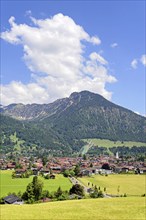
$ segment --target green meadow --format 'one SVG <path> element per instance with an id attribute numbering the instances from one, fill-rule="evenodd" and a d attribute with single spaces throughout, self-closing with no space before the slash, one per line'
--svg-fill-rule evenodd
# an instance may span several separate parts
<path id="1" fill-rule="evenodd" d="M 95 175 L 90 177 L 86 177 L 78 178 L 84 185 L 88 186 L 88 183 L 90 183 L 89 187 L 90 186 L 95 185 L 101 188 L 101 190 L 104 190 L 104 187 L 106 187 L 106 191 L 107 193 L 115 195 L 120 194 L 120 195 L 126 193 L 128 197 L 129 196 L 140 196 L 146 193 L 145 185 L 146 181 L 146 175 L 124 174 L 116 174 L 118 175 L 113 174 L 111 175 L 105 176 L 99 175 Z"/>
<path id="2" fill-rule="evenodd" d="M 106 139 L 83 139 L 84 141 L 88 143 L 88 144 L 84 146 L 82 150 L 84 151 L 84 147 L 86 152 L 83 153 L 85 153 L 91 148 L 89 147 L 96 146 L 109 148 L 112 147 L 119 147 L 123 146 L 130 147 L 136 146 L 138 147 L 145 146 L 146 148 L 146 143 L 139 142 L 127 141 L 122 141 L 124 142 L 118 141 L 114 141 L 116 142 Z"/>
<path id="3" fill-rule="evenodd" d="M 11 175 L 12 173 L 12 171 L 8 170 L 4 171 L 0 171 L 0 197 L 5 196 L 10 192 L 14 192 L 18 193 L 19 191 L 24 192 L 26 188 L 27 185 L 32 181 L 33 177 L 34 176 L 32 176 L 28 178 L 18 178 L 12 179 Z M 63 189 L 61 190 L 68 190 L 70 189 L 72 185 L 70 181 L 66 178 L 62 176 L 64 175 L 58 174 L 55 179 L 52 179 L 48 180 L 41 177 L 38 177 L 43 181 L 44 185 L 44 188 L 42 189 L 46 189 L 50 191 L 48 192 L 52 192 L 56 191 L 59 186 Z"/>
<path id="4" fill-rule="evenodd" d="M 130 197 L 128 198 L 112 198 L 108 199 L 104 198 L 105 199 L 92 199 L 78 200 L 53 202 L 45 203 L 30 205 L 0 205 L 1 213 L 1 220 L 59 220 L 145 220 L 145 198 L 141 197 L 134 198 Z"/>

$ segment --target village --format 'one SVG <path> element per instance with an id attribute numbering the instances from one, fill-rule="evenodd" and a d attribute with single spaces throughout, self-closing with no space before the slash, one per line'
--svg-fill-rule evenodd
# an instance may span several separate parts
<path id="1" fill-rule="evenodd" d="M 14 170 L 15 172 L 15 176 L 13 177 L 26 177 L 22 175 L 24 174 L 29 170 L 31 170 L 31 174 L 36 175 L 43 174 L 43 175 L 47 174 L 51 174 L 49 178 L 55 178 L 55 174 L 59 174 L 64 172 L 66 170 L 73 170 L 77 165 L 80 167 L 80 171 L 79 176 L 90 176 L 96 174 L 106 175 L 113 174 L 128 173 L 141 174 L 146 173 L 146 162 L 140 161 L 136 161 L 134 157 L 128 158 L 130 159 L 124 158 L 120 158 L 117 151 L 116 156 L 105 156 L 103 155 L 91 157 L 92 156 L 85 155 L 78 157 L 53 157 L 49 158 L 45 157 L 45 158 L 20 157 L 17 161 L 9 160 L 5 158 L 0 159 L 0 169 L 3 170 Z"/>

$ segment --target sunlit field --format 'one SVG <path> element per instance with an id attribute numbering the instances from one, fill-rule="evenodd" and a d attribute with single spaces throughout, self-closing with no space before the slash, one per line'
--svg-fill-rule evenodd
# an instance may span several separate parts
<path id="1" fill-rule="evenodd" d="M 5 196 L 10 192 L 11 193 L 16 192 L 14 193 L 18 193 L 19 191 L 23 192 L 26 190 L 26 186 L 32 181 L 33 177 L 33 176 L 28 177 L 30 178 L 18 178 L 12 179 L 11 175 L 12 173 L 12 171 L 8 170 L 9 171 L 5 170 L 7 171 L 1 171 L 0 174 L 0 197 Z M 38 177 L 43 181 L 44 185 L 44 188 L 42 189 L 46 189 L 50 192 L 56 191 L 59 186 L 63 189 L 61 190 L 68 190 L 70 189 L 72 185 L 70 181 L 62 175 L 58 174 L 55 179 L 50 179 L 48 180 L 41 177 Z"/>
<path id="2" fill-rule="evenodd" d="M 89 187 L 93 185 L 101 188 L 103 191 L 106 186 L 106 193 L 117 195 L 122 195 L 126 193 L 129 196 L 140 196 L 145 193 L 146 193 L 145 185 L 146 183 L 146 175 L 124 174 L 115 174 L 106 176 L 99 175 L 95 175 L 90 177 L 86 177 L 78 178 L 84 185 L 88 186 L 89 182 L 90 183 Z"/>
<path id="3" fill-rule="evenodd" d="M 1 205 L 0 210 L 1 208 L 1 220 L 99 220 L 145 220 L 145 198 L 141 197 L 136 198 L 123 198 L 97 199 L 75 200 L 71 201 L 53 202 L 45 203 L 41 204 L 27 205 Z"/>

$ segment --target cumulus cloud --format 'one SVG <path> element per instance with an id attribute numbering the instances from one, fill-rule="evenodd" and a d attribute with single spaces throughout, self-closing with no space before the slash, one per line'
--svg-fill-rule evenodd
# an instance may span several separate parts
<path id="1" fill-rule="evenodd" d="M 111 100 L 112 93 L 105 88 L 106 84 L 116 82 L 116 78 L 110 75 L 107 69 L 108 61 L 99 54 L 93 51 L 87 58 L 84 54 L 85 46 L 85 42 L 87 42 L 95 47 L 101 43 L 101 40 L 96 36 L 91 36 L 79 25 L 75 23 L 73 19 L 62 14 L 55 14 L 52 18 L 42 19 L 36 19 L 32 17 L 31 18 L 33 25 L 21 24 L 17 24 L 14 17 L 10 17 L 9 21 L 11 28 L 1 34 L 2 39 L 14 45 L 21 44 L 24 52 L 23 59 L 30 71 L 31 79 L 30 78 L 31 83 L 25 84 L 21 82 L 13 81 L 6 85 L 1 85 L 2 103 L 6 105 L 7 104 L 16 102 L 27 103 L 47 103 L 53 101 L 57 98 L 64 97 L 75 91 L 88 90 L 98 93 Z"/>
<path id="2" fill-rule="evenodd" d="M 4 86 L 2 86 L 1 91 L 1 98 L 4 104 L 16 103 L 17 102 L 26 104 L 28 103 L 32 103 L 33 100 L 33 103 L 44 103 L 48 98 L 49 100 L 49 95 L 50 94 L 46 93 L 45 88 L 42 87 L 35 83 L 30 83 L 26 85 L 20 82 L 13 81 L 9 84 Z"/>
<path id="3" fill-rule="evenodd" d="M 146 66 L 146 54 L 143 54 L 140 59 L 141 63 L 145 66 Z"/>
<path id="4" fill-rule="evenodd" d="M 131 66 L 134 70 L 135 68 L 136 70 L 138 63 L 137 59 L 133 59 L 131 63 Z"/>
<path id="5" fill-rule="evenodd" d="M 90 54 L 90 59 L 93 60 L 94 60 L 100 63 L 100 64 L 107 65 L 108 63 L 101 55 L 96 53 L 97 52 L 94 52 Z"/>
<path id="6" fill-rule="evenodd" d="M 118 43 L 114 42 L 116 43 L 112 43 L 110 46 L 113 48 L 117 47 L 118 45 Z"/>
<path id="7" fill-rule="evenodd" d="M 92 39 L 89 41 L 95 45 L 99 45 L 101 42 L 101 41 L 98 37 L 94 36 L 90 38 Z"/>
<path id="8" fill-rule="evenodd" d="M 146 54 L 142 54 L 144 55 L 140 55 L 142 56 L 138 59 L 133 59 L 131 63 L 131 67 L 134 69 L 136 69 L 138 65 L 138 63 L 140 63 L 144 65 L 145 67 L 146 65 Z"/>
<path id="9" fill-rule="evenodd" d="M 25 16 L 31 16 L 32 14 L 31 10 L 28 10 L 25 12 Z"/>

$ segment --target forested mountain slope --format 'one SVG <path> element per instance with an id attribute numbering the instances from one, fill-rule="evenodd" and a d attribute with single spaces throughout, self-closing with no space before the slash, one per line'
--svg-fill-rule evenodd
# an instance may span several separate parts
<path id="1" fill-rule="evenodd" d="M 81 140 L 85 138 L 101 138 L 113 140 L 137 141 L 146 142 L 146 118 L 136 114 L 129 110 L 115 104 L 107 100 L 100 95 L 85 91 L 77 93 L 77 92 L 71 94 L 69 98 L 63 98 L 49 104 L 31 104 L 27 105 L 19 104 L 12 104 L 8 106 L 1 106 L 1 123 L 2 145 L 9 145 L 9 136 L 15 132 L 20 139 L 24 140 L 26 145 L 34 144 L 51 149 L 63 149 L 70 152 L 78 150 L 83 144 Z"/>

